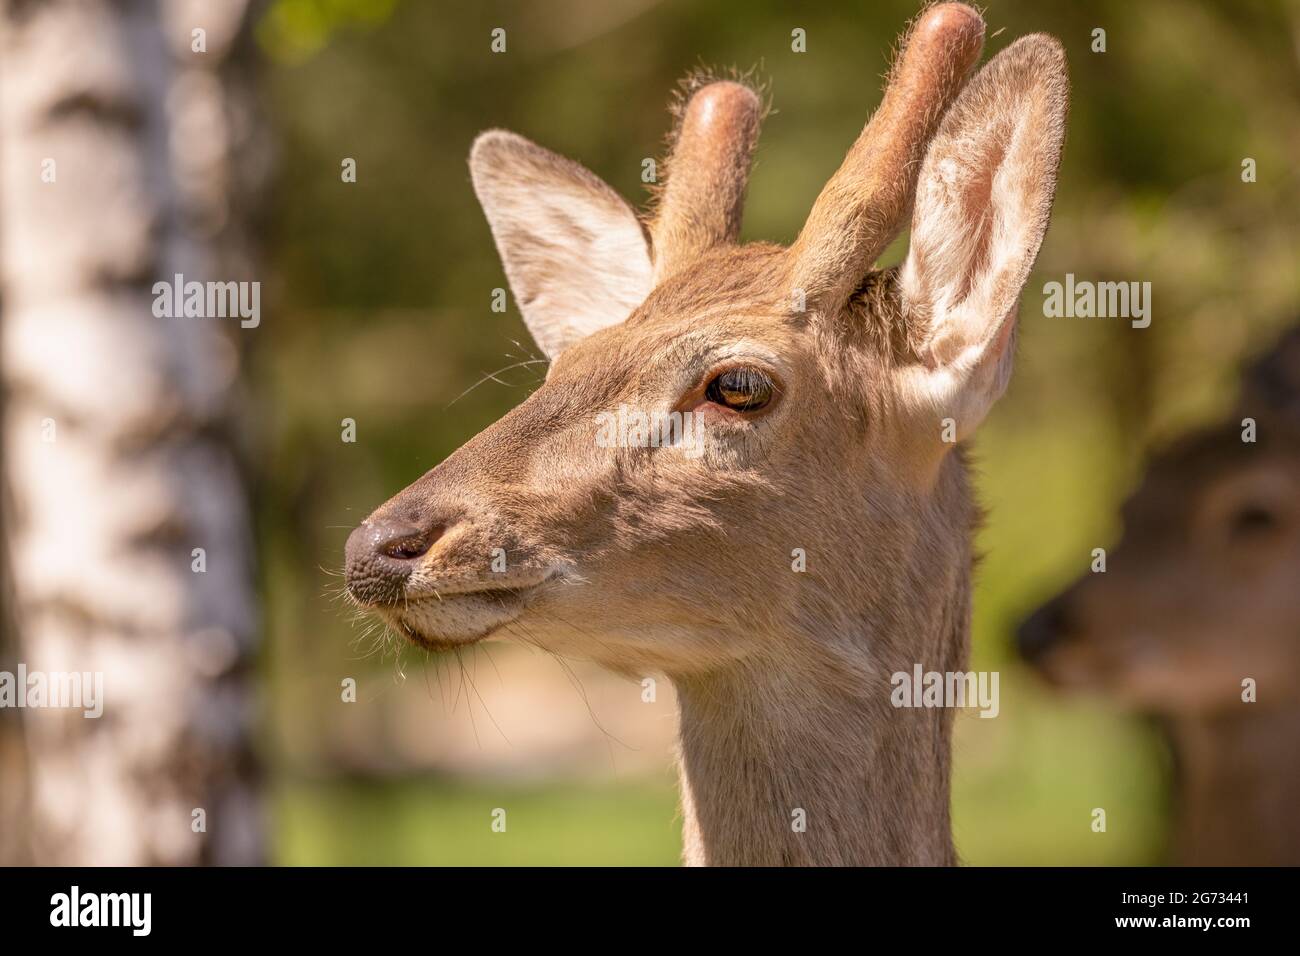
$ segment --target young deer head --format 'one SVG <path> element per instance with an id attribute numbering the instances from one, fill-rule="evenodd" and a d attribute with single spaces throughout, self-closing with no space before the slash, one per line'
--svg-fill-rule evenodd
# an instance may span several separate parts
<path id="1" fill-rule="evenodd" d="M 349 590 L 412 641 L 427 648 L 459 647 L 498 632 L 634 674 L 665 672 L 679 688 L 688 859 L 694 862 L 947 862 L 953 855 L 947 819 L 948 719 L 890 707 L 890 674 L 920 662 L 939 670 L 958 670 L 966 654 L 971 528 L 977 518 L 953 441 L 968 437 L 1007 384 L 1013 348 L 1016 302 L 1048 225 L 1069 90 L 1063 52 L 1055 39 L 1036 34 L 1010 45 L 965 85 L 982 47 L 983 22 L 970 7 L 951 3 L 928 7 L 907 37 L 882 103 L 820 195 L 794 245 L 736 244 L 745 183 L 763 108 L 757 93 L 736 82 L 697 83 L 682 105 L 663 190 L 647 223 L 591 172 L 508 132 L 485 132 L 470 153 L 471 174 L 525 321 L 551 363 L 546 380 L 524 403 L 377 510 L 352 534 L 347 547 Z M 599 418 L 622 407 L 647 413 L 691 413 L 702 446 L 601 447 Z M 911 248 L 902 267 L 877 272 L 872 265 L 912 209 Z M 796 807 L 811 821 L 803 833 L 791 832 Z"/>
<path id="2" fill-rule="evenodd" d="M 1136 709 L 1168 714 L 1203 715 L 1241 707 L 1241 679 L 1251 677 L 1273 689 L 1266 697 L 1279 704 L 1279 694 L 1299 701 L 1300 671 L 1300 518 L 1300 330 L 1294 331 L 1247 373 L 1243 400 L 1231 420 L 1183 440 L 1153 459 L 1139 488 L 1123 506 L 1124 535 L 1118 547 L 1108 552 L 1106 573 L 1088 573 L 1029 617 L 1018 632 L 1021 651 L 1050 681 L 1068 687 L 1106 692 Z M 1255 441 L 1243 441 L 1243 418 L 1255 419 Z"/>
<path id="3" fill-rule="evenodd" d="M 1173 745 L 1179 776 L 1173 846 L 1180 861 L 1207 864 L 1300 864 L 1300 828 L 1293 809 L 1300 800 L 1300 641 L 1300 332 L 1297 328 L 1247 374 L 1245 396 L 1230 421 L 1187 438 L 1154 459 L 1138 489 L 1123 507 L 1124 536 L 1109 554 L 1105 573 L 1088 573 L 1029 617 L 1019 630 L 1020 651 L 1053 685 L 1108 695 L 1135 710 L 1158 716 Z M 1255 442 L 1243 442 L 1243 418 L 1255 419 Z M 1256 681 L 1256 701 L 1243 701 L 1243 680 Z"/>

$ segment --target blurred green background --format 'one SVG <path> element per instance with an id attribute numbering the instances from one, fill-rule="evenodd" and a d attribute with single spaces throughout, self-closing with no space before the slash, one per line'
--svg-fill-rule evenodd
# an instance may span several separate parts
<path id="1" fill-rule="evenodd" d="M 265 749 L 275 796 L 275 856 L 281 863 L 676 864 L 680 840 L 670 753 L 673 706 L 667 690 L 643 704 L 640 686 L 504 644 L 488 644 L 447 659 L 378 644 L 337 599 L 345 535 L 371 510 L 521 400 L 544 376 L 538 364 L 506 368 L 536 355 L 516 311 L 493 313 L 490 294 L 505 281 L 464 165 L 473 136 L 487 127 L 508 127 L 582 162 L 638 203 L 642 159 L 661 155 L 669 90 L 695 65 L 760 67 L 774 98 L 751 179 L 745 238 L 791 241 L 818 191 L 877 102 L 891 44 L 917 4 L 613 0 L 458 4 L 389 0 L 276 0 L 258 24 L 267 112 L 280 144 L 266 255 L 275 301 L 252 361 L 262 463 L 259 515 L 268 639 Z M 1158 862 L 1165 846 L 1168 758 L 1152 728 L 1099 702 L 1059 699 L 1014 661 L 1009 639 L 1019 617 L 1087 566 L 1090 549 L 1115 542 L 1117 505 L 1140 475 L 1145 452 L 1228 408 L 1239 363 L 1299 316 L 1300 12 L 1290 2 L 1165 0 L 988 4 L 986 57 L 1027 32 L 1053 32 L 1069 51 L 1074 97 L 1054 221 L 1022 301 L 1019 361 L 1012 386 L 974 443 L 981 498 L 989 510 L 976 596 L 975 667 L 1002 672 L 1000 718 L 959 717 L 954 802 L 958 849 L 969 864 L 1112 864 Z M 1041 287 L 1070 271 L 1080 278 L 1152 282 L 1153 324 L 1141 331 L 1120 319 L 1044 318 Z M 1090 832 L 1091 808 L 1107 808 L 1108 833 Z M 340 702 L 340 681 L 357 679 L 358 703 Z M 357 420 L 357 443 L 340 441 L 341 419 Z M 490 32 L 505 28 L 507 52 L 490 52 Z M 806 30 L 807 53 L 791 52 L 792 29 Z M 1243 158 L 1257 161 L 1258 182 L 1242 183 Z M 356 159 L 357 182 L 341 182 L 343 159 Z M 495 808 L 508 810 L 507 832 L 490 829 Z M 1106 30 L 1106 53 L 1091 52 L 1094 28 Z"/>

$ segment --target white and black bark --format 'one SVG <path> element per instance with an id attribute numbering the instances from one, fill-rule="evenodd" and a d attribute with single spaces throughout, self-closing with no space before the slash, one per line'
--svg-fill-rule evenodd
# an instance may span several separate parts
<path id="1" fill-rule="evenodd" d="M 9 0 L 0 3 L 0 365 L 4 386 L 3 468 L 16 655 L 29 670 L 103 672 L 104 716 L 87 720 L 79 710 L 27 709 L 21 714 L 26 768 L 25 852 L 39 864 L 256 863 L 263 855 L 251 741 L 254 706 L 251 667 L 257 627 L 248 496 L 236 438 L 241 333 L 238 320 L 155 317 L 153 285 L 179 274 L 200 281 L 253 280 L 245 211 L 258 173 L 245 56 L 248 4 L 237 0 L 216 4 L 175 0 Z M 206 571 L 194 571 L 192 554 L 204 551 Z M 196 809 L 204 811 L 205 829 L 196 833 Z"/>

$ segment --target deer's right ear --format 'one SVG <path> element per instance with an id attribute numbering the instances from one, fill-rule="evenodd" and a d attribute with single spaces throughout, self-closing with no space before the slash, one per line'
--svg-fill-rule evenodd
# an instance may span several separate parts
<path id="1" fill-rule="evenodd" d="M 1054 195 L 1068 109 L 1069 87 L 1064 51 L 1057 40 L 1042 34 L 1021 38 L 998 54 L 977 74 L 949 110 L 927 152 L 919 176 L 908 255 L 900 275 L 906 321 L 919 345 L 921 364 L 914 370 L 926 410 L 954 420 L 959 441 L 972 432 L 1004 389 L 1010 374 L 1018 300 L 1046 231 Z"/>
<path id="2" fill-rule="evenodd" d="M 509 282 L 531 334 L 551 360 L 570 345 L 601 328 L 621 322 L 644 300 L 652 288 L 652 266 L 646 235 L 632 208 L 609 186 L 584 167 L 512 133 L 495 129 L 479 135 L 472 148 L 469 161 L 474 189 L 485 212 Z"/>

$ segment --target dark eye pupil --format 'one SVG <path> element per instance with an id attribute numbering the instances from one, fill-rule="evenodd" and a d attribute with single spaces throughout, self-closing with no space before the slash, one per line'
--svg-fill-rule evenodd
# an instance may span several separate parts
<path id="1" fill-rule="evenodd" d="M 738 411 L 752 411 L 763 407 L 772 399 L 773 383 L 765 373 L 753 368 L 735 368 L 722 373 L 711 381 L 706 391 L 707 398 L 713 402 Z"/>

